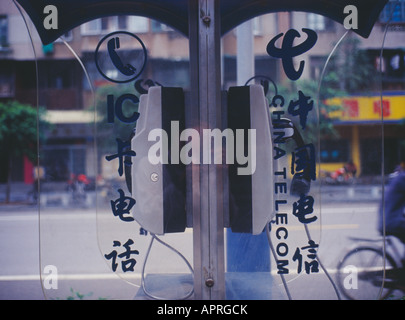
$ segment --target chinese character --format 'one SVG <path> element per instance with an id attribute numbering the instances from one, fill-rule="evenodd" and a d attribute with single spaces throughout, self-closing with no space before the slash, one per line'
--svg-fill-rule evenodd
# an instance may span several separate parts
<path id="1" fill-rule="evenodd" d="M 117 257 L 120 258 L 125 258 L 126 260 L 121 261 L 121 265 L 123 272 L 131 271 L 132 273 L 134 270 L 134 268 L 137 262 L 134 258 L 129 259 L 132 254 L 138 255 L 140 251 L 136 250 L 131 250 L 130 246 L 135 243 L 130 239 L 122 246 L 126 249 L 120 254 L 118 254 L 116 250 L 114 250 L 110 253 L 104 255 L 107 260 L 111 260 L 112 258 L 112 270 L 115 272 L 117 269 L 118 265 L 117 261 Z M 118 241 L 113 241 L 113 247 L 120 247 L 121 245 L 122 244 Z"/>
<path id="2" fill-rule="evenodd" d="M 308 113 L 313 109 L 313 105 L 314 103 L 310 96 L 305 96 L 302 91 L 299 91 L 299 96 L 298 100 L 294 101 L 291 100 L 288 109 L 289 114 L 293 115 L 294 116 L 299 116 L 302 129 L 305 129 L 307 120 Z"/>
<path id="3" fill-rule="evenodd" d="M 296 174 L 309 180 L 316 181 L 316 161 L 315 148 L 313 144 L 307 144 L 297 148 L 295 150 L 292 154 L 291 170 L 291 174 L 295 175 Z"/>
<path id="4" fill-rule="evenodd" d="M 309 215 L 313 213 L 314 198 L 311 196 L 306 196 L 302 193 L 299 200 L 293 204 L 293 215 L 296 216 L 301 223 L 308 224 L 313 222 L 317 220 L 316 216 L 307 219 L 307 215 Z"/>
<path id="5" fill-rule="evenodd" d="M 114 216 L 118 216 L 121 220 L 126 222 L 133 221 L 134 221 L 134 217 L 128 216 L 124 217 L 125 214 L 129 214 L 131 209 L 132 209 L 136 202 L 133 198 L 125 196 L 124 191 L 121 189 L 118 190 L 120 196 L 117 200 L 113 201 L 111 199 L 111 206 Z"/>
<path id="6" fill-rule="evenodd" d="M 312 240 L 311 240 L 307 242 L 309 245 L 305 247 L 299 248 L 297 248 L 292 259 L 294 260 L 292 261 L 298 261 L 298 266 L 297 271 L 299 275 L 302 272 L 303 256 L 301 253 L 301 250 L 308 250 L 308 254 L 307 255 L 308 261 L 305 261 L 304 266 L 305 264 L 305 271 L 307 274 L 314 273 L 318 273 L 319 271 L 319 265 L 318 261 L 314 260 L 316 259 L 316 249 L 320 246 L 317 244 Z"/>
<path id="7" fill-rule="evenodd" d="M 128 166 L 133 164 L 132 163 L 129 157 L 137 156 L 135 152 L 129 149 L 130 147 L 130 142 L 128 141 L 122 141 L 121 139 L 117 138 L 116 140 L 118 145 L 117 146 L 117 154 L 112 155 L 108 156 L 105 157 L 107 161 L 110 161 L 116 158 L 120 159 L 119 160 L 119 165 L 118 172 L 121 177 L 123 174 L 123 164 L 128 165 Z M 124 157 L 125 155 L 125 159 L 124 161 Z"/>
<path id="8" fill-rule="evenodd" d="M 381 101 L 374 101 L 373 106 L 374 104 L 374 113 L 380 115 L 378 116 L 389 117 L 391 114 L 390 105 L 390 101 L 386 100 L 383 100 L 382 103 L 382 109 L 381 106 Z"/>
<path id="9" fill-rule="evenodd" d="M 358 100 L 351 100 L 345 99 L 347 100 L 343 100 L 343 117 L 356 118 L 360 117 L 359 116 L 359 104 Z"/>

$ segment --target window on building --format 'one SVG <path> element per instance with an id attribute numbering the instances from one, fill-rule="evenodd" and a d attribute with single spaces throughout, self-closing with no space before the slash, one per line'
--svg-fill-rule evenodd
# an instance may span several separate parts
<path id="1" fill-rule="evenodd" d="M 102 31 L 105 30 L 109 30 L 110 26 L 110 23 L 112 26 L 113 22 L 109 22 L 112 20 L 108 17 L 104 17 L 100 19 L 101 21 L 100 20 L 101 25 L 101 29 Z"/>
<path id="2" fill-rule="evenodd" d="M 263 34 L 262 25 L 262 21 L 261 17 L 256 17 L 252 19 L 253 29 L 253 34 L 256 36 L 261 36 Z"/>
<path id="3" fill-rule="evenodd" d="M 152 74 L 152 78 L 159 82 L 159 81 L 166 86 L 179 86 L 185 88 L 189 88 L 190 84 L 189 71 L 189 64 L 188 60 L 184 60 L 160 59 L 151 59 L 150 63 L 154 66 L 151 69 Z"/>
<path id="4" fill-rule="evenodd" d="M 67 41 L 72 41 L 73 39 L 73 34 L 72 30 L 70 30 L 66 32 L 59 38 L 64 39 L 62 40 L 69 42 Z"/>
<path id="5" fill-rule="evenodd" d="M 334 25 L 333 21 L 321 15 L 320 15 L 313 13 L 309 13 L 307 14 L 308 26 L 309 28 L 318 31 L 330 31 L 334 30 Z"/>
<path id="6" fill-rule="evenodd" d="M 86 35 L 97 34 L 101 31 L 101 23 L 100 19 L 96 19 L 86 23 L 81 26 L 81 30 L 82 34 Z"/>
<path id="7" fill-rule="evenodd" d="M 66 32 L 55 41 L 56 42 L 60 43 L 63 40 L 67 42 L 69 42 L 73 40 L 73 32 L 74 31 L 70 30 Z"/>
<path id="8" fill-rule="evenodd" d="M 128 22 L 128 30 L 134 32 L 141 33 L 145 33 L 149 31 L 149 19 L 145 18 L 146 17 L 134 16 L 129 16 L 127 20 Z"/>
<path id="9" fill-rule="evenodd" d="M 153 32 L 164 32 L 173 31 L 173 29 L 166 25 L 155 20 L 151 20 L 151 28 Z"/>
<path id="10" fill-rule="evenodd" d="M 390 0 L 386 5 L 381 13 L 380 18 L 380 22 L 385 23 L 389 21 L 396 23 L 405 23 L 405 2 L 404 0 L 400 1 L 396 0 Z"/>
<path id="11" fill-rule="evenodd" d="M 67 89 L 74 88 L 76 83 L 75 77 L 76 73 L 76 66 L 74 61 L 61 60 L 59 61 L 43 61 L 39 62 L 39 66 L 43 71 L 42 76 L 39 83 L 41 89 Z"/>
<path id="12" fill-rule="evenodd" d="M 327 57 L 323 56 L 311 56 L 310 59 L 310 67 L 311 79 L 315 80 L 319 80 L 323 69 L 324 68 Z"/>
<path id="13" fill-rule="evenodd" d="M 3 15 L 0 15 L 0 50 L 3 48 L 8 47 L 8 21 L 7 16 Z"/>
<path id="14" fill-rule="evenodd" d="M 14 73 L 12 67 L 8 61 L 2 61 L 4 62 L 0 64 L 0 97 L 10 97 L 14 96 Z"/>
<path id="15" fill-rule="evenodd" d="M 118 15 L 117 20 L 118 29 L 122 30 L 126 30 L 128 27 L 128 17 L 126 16 L 119 16 Z"/>
<path id="16" fill-rule="evenodd" d="M 48 179 L 52 181 L 67 181 L 70 177 L 71 174 L 86 174 L 86 146 L 70 139 L 65 139 L 64 144 L 55 145 L 51 144 L 44 146 L 42 151 L 43 163 Z"/>
<path id="17" fill-rule="evenodd" d="M 81 31 L 82 35 L 95 35 L 99 34 L 104 31 L 108 31 L 113 24 L 112 20 L 108 17 L 103 17 L 105 18 L 96 19 L 83 24 L 81 27 Z"/>
<path id="18" fill-rule="evenodd" d="M 321 141 L 320 155 L 322 163 L 334 163 L 347 162 L 349 158 L 349 153 L 350 155 L 349 149 L 350 143 L 348 139 L 341 139 L 336 141 L 325 140 Z"/>
<path id="19" fill-rule="evenodd" d="M 384 49 L 383 55 L 381 60 L 381 54 L 380 50 L 374 49 L 370 49 L 366 51 L 370 57 L 371 61 L 374 61 L 374 66 L 376 71 L 380 72 L 381 69 L 383 80 L 383 84 L 386 85 L 390 84 L 393 85 L 398 85 L 402 88 L 404 84 L 403 80 L 405 77 L 405 51 L 401 48 L 397 48 L 393 49 Z"/>
<path id="20" fill-rule="evenodd" d="M 119 16 L 106 17 L 102 18 L 93 20 L 86 23 L 81 26 L 81 31 L 82 35 L 96 35 L 106 31 L 123 30 L 127 30 L 131 32 L 141 33 L 145 33 L 149 31 L 149 19 L 144 17 L 136 16 L 128 16 L 123 15 Z M 156 22 L 155 30 L 158 32 L 170 31 L 171 29 L 164 25 Z"/>

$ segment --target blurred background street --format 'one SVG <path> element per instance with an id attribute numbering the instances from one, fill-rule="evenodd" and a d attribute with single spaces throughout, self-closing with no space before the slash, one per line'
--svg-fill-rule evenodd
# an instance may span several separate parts
<path id="1" fill-rule="evenodd" d="M 65 206 L 56 201 L 44 207 L 39 215 L 37 204 L 21 204 L 0 205 L 0 299 L 65 299 L 72 295 L 71 290 L 84 295 L 84 299 L 136 299 L 140 281 L 140 273 L 132 274 L 129 283 L 112 272 L 101 253 L 98 238 L 96 208 L 75 205 L 71 203 Z M 371 239 L 380 237 L 376 229 L 378 208 L 380 196 L 378 186 L 350 188 L 339 186 L 327 186 L 322 188 L 322 204 L 320 216 L 322 220 L 322 229 L 313 229 L 315 238 L 321 238 L 319 253 L 321 260 L 334 277 L 337 264 L 345 249 L 351 244 L 349 238 L 354 235 Z M 322 274 L 308 277 L 310 284 L 304 285 L 306 281 L 304 276 L 291 280 L 290 285 L 293 298 L 300 299 L 337 299 L 335 292 Z M 59 268 L 59 290 L 41 289 L 40 270 L 50 263 Z M 162 272 L 161 265 L 170 262 L 165 259 L 165 247 L 156 249 L 160 260 L 151 262 L 148 267 L 148 273 L 185 272 L 184 267 L 162 268 L 167 271 Z M 273 279 L 272 296 L 277 299 L 286 299 L 273 263 L 272 272 L 268 275 Z M 192 232 L 188 229 L 186 233 L 171 236 L 171 245 L 176 248 L 183 248 L 184 241 L 192 241 Z M 192 246 L 179 250 L 192 261 Z M 301 237 L 297 228 L 290 227 L 290 231 L 296 237 Z M 40 265 L 40 234 L 42 243 L 42 262 Z M 21 191 L 19 197 L 16 191 L 16 199 L 22 200 L 24 192 Z M 47 236 L 52 231 L 52 239 Z"/>

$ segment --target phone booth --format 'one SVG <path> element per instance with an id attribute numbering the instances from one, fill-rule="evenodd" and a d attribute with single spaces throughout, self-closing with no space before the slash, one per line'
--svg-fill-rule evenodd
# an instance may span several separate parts
<path id="1" fill-rule="evenodd" d="M 39 141 L 37 166 L 45 169 L 46 177 L 40 184 L 38 196 L 41 278 L 44 294 L 49 299 L 79 298 L 185 300 L 379 299 L 400 293 L 395 284 L 403 247 L 385 228 L 388 221 L 386 197 L 395 168 L 405 154 L 402 105 L 404 101 L 405 56 L 402 48 L 405 1 L 380 0 L 364 1 L 259 1 L 241 0 L 123 1 L 99 0 L 65 1 L 7 0 L 23 18 L 33 52 L 38 110 L 45 109 L 46 127 L 39 126 L 45 138 Z"/>

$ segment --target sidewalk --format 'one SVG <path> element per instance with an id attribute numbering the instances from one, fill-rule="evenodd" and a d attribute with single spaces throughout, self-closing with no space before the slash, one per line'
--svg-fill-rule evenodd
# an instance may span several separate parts
<path id="1" fill-rule="evenodd" d="M 86 191 L 86 199 L 85 199 L 79 203 L 73 199 L 72 193 L 67 191 L 67 184 L 64 182 L 46 182 L 41 184 L 41 194 L 40 196 L 41 206 L 50 206 L 65 207 L 82 205 L 80 206 L 90 206 L 94 204 L 95 198 L 95 191 Z M 6 184 L 0 184 L 0 211 L 3 206 L 11 207 L 19 206 L 36 206 L 37 204 L 33 197 L 33 184 L 26 184 L 22 182 L 16 182 L 11 185 L 10 201 L 9 205 L 5 203 L 6 193 Z"/>
<path id="2" fill-rule="evenodd" d="M 320 190 L 321 201 L 324 202 L 380 202 L 382 198 L 382 185 L 323 185 L 321 187 L 313 188 L 314 192 Z"/>
<path id="3" fill-rule="evenodd" d="M 382 194 L 382 186 L 379 184 L 364 184 L 342 185 L 332 185 L 313 183 L 311 187 L 311 194 L 315 197 L 320 195 L 322 202 L 349 202 L 380 201 Z M 79 204 L 72 199 L 72 194 L 66 190 L 66 183 L 46 182 L 41 187 L 41 206 L 48 206 L 65 207 L 76 206 Z M 10 204 L 5 204 L 5 196 L 6 184 L 0 184 L 0 211 L 3 206 L 11 207 L 15 207 L 19 205 L 27 206 L 35 206 L 36 204 L 33 200 L 31 192 L 34 186 L 28 184 L 20 183 L 13 183 L 11 187 Z M 81 204 L 83 206 L 90 206 L 94 205 L 96 195 L 95 191 L 86 191 L 86 197 Z"/>
<path id="4" fill-rule="evenodd" d="M 33 184 L 27 184 L 23 182 L 12 182 L 11 185 L 10 202 L 26 202 L 30 199 L 30 194 L 33 190 Z M 64 182 L 46 182 L 41 185 L 41 192 L 65 192 L 67 184 Z M 4 202 L 6 195 L 6 190 L 7 184 L 0 184 L 0 202 Z"/>

